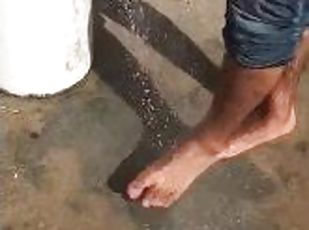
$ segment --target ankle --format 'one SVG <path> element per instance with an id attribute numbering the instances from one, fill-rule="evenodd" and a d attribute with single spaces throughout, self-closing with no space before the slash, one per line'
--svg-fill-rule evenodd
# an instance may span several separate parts
<path id="1" fill-rule="evenodd" d="M 214 150 L 213 146 L 206 145 L 197 141 L 195 141 L 193 145 L 194 147 L 192 148 L 191 155 L 190 153 L 188 154 L 187 163 L 190 164 L 199 171 L 202 172 L 210 166 L 220 160 L 219 156 L 218 158 L 219 150 Z"/>
<path id="2" fill-rule="evenodd" d="M 228 145 L 226 140 L 215 136 L 214 134 L 213 136 L 210 135 L 206 135 L 208 136 L 200 136 L 200 137 L 195 139 L 195 141 L 199 147 L 202 151 L 201 152 L 209 158 L 214 158 L 212 159 L 217 160 L 218 159 L 218 155 L 227 148 Z"/>

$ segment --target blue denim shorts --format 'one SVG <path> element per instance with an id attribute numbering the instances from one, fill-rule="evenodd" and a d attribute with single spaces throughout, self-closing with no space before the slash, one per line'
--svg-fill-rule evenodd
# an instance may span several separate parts
<path id="1" fill-rule="evenodd" d="M 228 55 L 235 59 L 241 65 L 248 68 L 265 68 L 284 65 L 292 59 L 303 32 L 309 25 L 309 0 L 227 0 L 226 24 L 223 30 L 223 34 Z"/>

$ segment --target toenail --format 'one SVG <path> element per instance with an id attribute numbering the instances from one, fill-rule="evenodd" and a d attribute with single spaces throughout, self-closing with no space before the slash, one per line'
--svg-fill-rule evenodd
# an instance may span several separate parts
<path id="1" fill-rule="evenodd" d="M 147 200 L 143 200 L 143 205 L 145 208 L 149 208 L 150 206 L 150 202 Z"/>
<path id="2" fill-rule="evenodd" d="M 137 199 L 139 195 L 139 189 L 134 187 L 130 187 L 128 190 L 128 194 L 131 199 Z"/>

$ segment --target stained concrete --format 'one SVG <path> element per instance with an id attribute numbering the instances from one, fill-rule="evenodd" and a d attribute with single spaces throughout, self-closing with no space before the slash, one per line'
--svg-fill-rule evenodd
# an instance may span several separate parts
<path id="1" fill-rule="evenodd" d="M 309 162 L 308 92 L 309 80 L 305 73 L 300 84 L 299 103 L 299 127 L 294 134 L 254 150 L 248 154 L 214 166 L 197 181 L 177 204 L 168 210 L 146 210 L 135 204 L 128 202 L 121 194 L 128 182 L 151 161 L 159 157 L 165 149 L 202 119 L 209 107 L 212 97 L 212 90 L 220 83 L 218 73 L 224 50 L 220 32 L 224 22 L 223 17 L 225 4 L 224 0 L 210 1 L 201 0 L 189 1 L 161 0 L 143 1 L 95 0 L 94 61 L 92 70 L 84 81 L 69 91 L 48 99 L 18 98 L 0 94 L 0 229 L 6 230 L 41 229 L 69 230 L 73 229 L 182 230 L 307 230 L 309 225 L 307 214 L 309 210 L 309 174 L 307 169 Z"/>

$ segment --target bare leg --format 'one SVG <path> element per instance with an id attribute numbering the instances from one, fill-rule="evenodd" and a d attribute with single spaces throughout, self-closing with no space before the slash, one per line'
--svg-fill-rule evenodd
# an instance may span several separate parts
<path id="1" fill-rule="evenodd" d="M 308 57 L 309 45 L 309 35 L 308 31 L 305 31 L 301 44 L 296 53 L 295 58 L 286 68 L 284 75 L 275 88 L 259 107 L 258 109 L 263 111 L 252 113 L 237 131 L 231 138 L 229 147 L 225 151 L 221 153 L 221 157 L 226 158 L 230 158 L 259 145 L 289 133 L 295 128 L 296 124 L 295 104 L 299 77 L 304 68 Z M 265 117 L 260 117 L 261 115 Z"/>
<path id="2" fill-rule="evenodd" d="M 296 118 L 294 104 L 294 92 L 296 91 L 297 81 L 291 79 L 287 76 L 283 76 L 279 83 L 268 98 L 264 102 L 259 109 L 262 109 L 264 113 L 258 112 L 256 111 L 249 116 L 247 118 L 240 127 L 230 138 L 229 144 L 227 148 L 216 156 L 220 158 L 229 158 L 236 156 L 245 151 L 253 148 L 261 144 L 277 138 L 289 133 L 296 127 Z"/>
<path id="3" fill-rule="evenodd" d="M 180 146 L 169 152 L 162 158 L 149 167 L 143 172 L 129 185 L 128 194 L 132 199 L 142 199 L 143 206 L 148 207 L 152 206 L 157 207 L 166 207 L 179 198 L 180 196 L 199 175 L 218 160 L 217 154 L 223 152 L 227 147 L 230 136 L 236 131 L 247 116 L 257 107 L 276 85 L 283 73 L 283 68 L 276 68 L 264 70 L 250 70 L 241 68 L 234 63 L 224 69 L 226 78 L 228 79 L 222 89 L 216 94 L 210 113 L 205 119 L 194 131 L 190 139 L 180 144 Z"/>
<path id="4" fill-rule="evenodd" d="M 182 195 L 182 194 L 198 176 L 210 166 L 221 159 L 230 157 L 241 152 L 285 133 L 294 127 L 295 121 L 292 96 L 295 91 L 291 85 L 287 76 L 285 67 L 260 70 L 250 70 L 241 68 L 234 63 L 228 63 L 224 69 L 224 74 L 226 78 L 225 84 L 221 90 L 216 94 L 211 111 L 207 117 L 195 130 L 190 139 L 182 142 L 180 146 L 168 153 L 162 158 L 149 167 L 136 178 L 128 187 L 128 194 L 133 199 L 141 199 L 144 207 L 168 207 Z M 263 115 L 261 119 L 251 119 L 254 110 L 260 105 L 265 103 L 270 105 L 270 110 Z M 266 127 L 269 134 L 265 140 L 264 136 Z M 279 109 L 275 109 L 281 105 L 287 105 Z"/>

